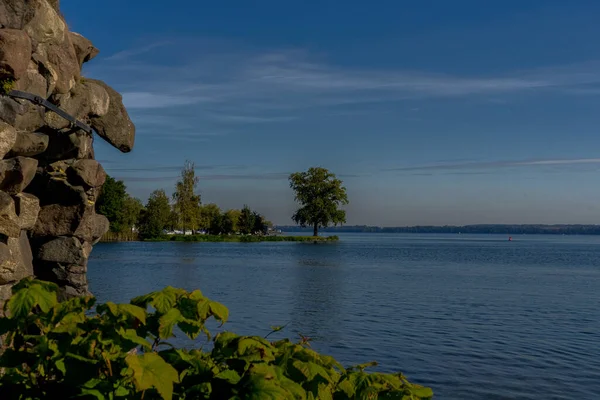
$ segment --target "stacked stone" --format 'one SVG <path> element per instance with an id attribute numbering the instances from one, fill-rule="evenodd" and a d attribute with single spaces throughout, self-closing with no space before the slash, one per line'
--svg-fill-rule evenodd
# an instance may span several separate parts
<path id="1" fill-rule="evenodd" d="M 81 78 L 82 65 L 95 57 L 99 53 L 89 40 L 69 30 L 58 10 L 58 0 L 1 0 L 0 5 L 0 302 L 10 296 L 10 288 L 20 279 L 33 275 L 59 284 L 63 297 L 87 294 L 87 261 L 93 246 L 108 229 L 108 222 L 104 216 L 95 214 L 94 205 L 106 175 L 101 165 L 94 160 L 93 139 L 91 134 L 74 126 L 57 114 L 27 100 L 17 99 L 6 95 L 13 89 L 31 93 L 46 99 L 77 119 L 91 126 L 97 134 L 122 152 L 129 152 L 134 144 L 135 129 L 123 105 L 121 96 L 102 81 Z"/>

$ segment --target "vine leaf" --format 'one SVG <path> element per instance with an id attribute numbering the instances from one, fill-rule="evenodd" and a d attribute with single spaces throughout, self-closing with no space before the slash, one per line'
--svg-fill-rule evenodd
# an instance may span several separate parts
<path id="1" fill-rule="evenodd" d="M 168 400 L 172 400 L 173 388 L 173 383 L 178 381 L 178 373 L 174 368 L 155 353 L 146 353 L 142 355 L 128 355 L 125 360 L 130 369 L 133 371 L 133 377 L 135 385 L 138 391 L 143 391 L 152 388 L 156 389 L 163 399 Z"/>
<path id="2" fill-rule="evenodd" d="M 30 286 L 22 289 L 12 296 L 8 303 L 8 308 L 10 311 L 12 318 L 21 318 L 27 316 L 32 311 L 35 306 L 39 306 L 42 312 L 46 313 L 57 304 L 57 297 L 55 292 L 48 291 L 40 284 L 35 283 Z"/>

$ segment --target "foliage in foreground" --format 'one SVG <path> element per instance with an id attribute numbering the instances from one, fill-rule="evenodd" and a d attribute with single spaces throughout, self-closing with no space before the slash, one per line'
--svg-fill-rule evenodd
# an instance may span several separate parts
<path id="1" fill-rule="evenodd" d="M 214 339 L 212 351 L 175 349 L 165 341 L 173 336 L 176 327 L 192 339 L 203 333 L 209 335 L 204 323 L 211 317 L 223 323 L 229 318 L 226 307 L 205 297 L 198 290 L 191 292 L 171 287 L 133 299 L 130 304 L 107 303 L 93 308 L 95 301 L 93 297 L 77 298 L 61 303 L 57 303 L 57 285 L 27 278 L 13 288 L 13 296 L 3 307 L 10 317 L 0 318 L 0 335 L 5 335 L 6 348 L 0 358 L 0 399 L 78 398 L 83 399 L 381 399 L 424 399 L 432 397 L 431 389 L 409 383 L 401 374 L 365 373 L 364 369 L 373 363 L 345 369 L 331 357 L 321 355 L 312 350 L 305 338 L 298 344 L 285 340 L 271 342 L 262 337 L 237 335 L 230 332 L 219 333 Z"/>

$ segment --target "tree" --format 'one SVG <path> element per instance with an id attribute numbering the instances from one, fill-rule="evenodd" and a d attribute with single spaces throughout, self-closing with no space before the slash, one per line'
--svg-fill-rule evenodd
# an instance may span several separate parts
<path id="1" fill-rule="evenodd" d="M 226 213 L 220 216 L 220 234 L 228 235 L 232 233 L 234 233 L 234 226 L 235 222 L 232 220 L 230 215 Z"/>
<path id="2" fill-rule="evenodd" d="M 346 212 L 338 207 L 349 203 L 347 197 L 346 188 L 342 186 L 342 181 L 336 178 L 335 174 L 331 173 L 326 168 L 314 167 L 305 172 L 299 172 L 291 174 L 289 178 L 290 186 L 295 191 L 295 200 L 302 206 L 294 214 L 292 218 L 295 222 L 303 227 L 309 226 L 313 227 L 313 232 L 314 236 L 318 236 L 318 229 L 326 227 L 331 224 L 338 225 L 346 222 Z"/>
<path id="3" fill-rule="evenodd" d="M 270 222 L 265 219 L 262 215 L 256 212 L 253 212 L 254 220 L 253 233 L 267 234 L 265 233 L 267 233 Z"/>
<path id="4" fill-rule="evenodd" d="M 212 234 L 219 234 L 217 233 L 212 233 L 216 230 L 219 230 L 221 222 L 220 223 L 221 212 L 220 208 L 214 203 L 210 203 L 200 207 L 199 212 L 200 217 L 199 222 L 200 227 L 207 230 Z"/>
<path id="5" fill-rule="evenodd" d="M 128 195 L 127 196 L 123 204 L 122 222 L 121 227 L 122 231 L 128 230 L 128 231 L 132 232 L 134 227 L 139 226 L 140 216 L 142 211 L 144 207 L 142 202 L 138 198 L 134 198 Z"/>
<path id="6" fill-rule="evenodd" d="M 230 209 L 225 213 L 228 218 L 231 222 L 232 223 L 231 232 L 236 233 L 240 231 L 239 225 L 239 221 L 241 213 L 241 210 L 234 209 Z"/>
<path id="7" fill-rule="evenodd" d="M 122 180 L 116 180 L 108 175 L 103 186 L 96 202 L 95 207 L 97 213 L 105 216 L 110 221 L 110 231 L 115 233 L 122 232 L 123 228 L 123 223 L 125 203 L 127 196 L 126 187 Z"/>
<path id="8" fill-rule="evenodd" d="M 199 180 L 199 178 L 195 176 L 195 167 L 194 163 L 190 161 L 186 161 L 181 172 L 181 178 L 176 184 L 176 189 L 173 198 L 175 201 L 175 206 L 180 218 L 182 229 L 185 232 L 188 228 L 192 230 L 192 232 L 198 228 L 198 223 L 199 209 L 201 202 L 200 195 L 194 194 Z"/>
<path id="9" fill-rule="evenodd" d="M 248 234 L 252 234 L 253 232 L 255 220 L 255 216 L 247 205 L 244 205 L 241 211 L 238 221 L 238 226 L 239 232 L 246 235 Z"/>
<path id="10" fill-rule="evenodd" d="M 140 235 L 144 238 L 155 238 L 161 236 L 166 226 L 168 225 L 171 213 L 171 207 L 169 203 L 169 199 L 164 190 L 161 189 L 153 191 L 148 200 L 145 211 L 142 218 L 142 223 L 140 227 Z"/>

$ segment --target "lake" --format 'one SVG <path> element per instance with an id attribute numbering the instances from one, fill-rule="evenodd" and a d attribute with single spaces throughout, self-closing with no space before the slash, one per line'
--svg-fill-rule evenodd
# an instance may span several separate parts
<path id="1" fill-rule="evenodd" d="M 90 290 L 102 301 L 126 302 L 131 298 L 169 285 L 191 290 L 199 288 L 210 298 L 224 303 L 230 310 L 230 320 L 224 328 L 241 334 L 266 335 L 272 325 L 290 324 L 271 338 L 298 338 L 298 332 L 314 339 L 313 348 L 334 356 L 346 366 L 376 360 L 380 371 L 403 371 L 411 381 L 433 387 L 437 399 L 600 399 L 600 237 L 568 236 L 514 236 L 511 243 L 502 235 L 342 234 L 340 243 L 315 245 L 303 243 L 105 243 L 96 245 L 89 263 Z M 192 342 L 179 337 L 175 343 L 190 346 Z"/>

